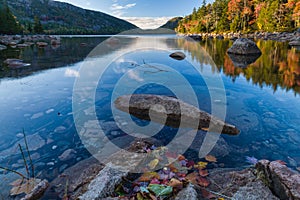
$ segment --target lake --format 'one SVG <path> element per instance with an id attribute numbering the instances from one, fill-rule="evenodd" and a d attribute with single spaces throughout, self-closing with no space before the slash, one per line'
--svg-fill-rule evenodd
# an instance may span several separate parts
<path id="1" fill-rule="evenodd" d="M 237 63 L 239 59 L 230 58 L 225 51 L 234 43 L 229 40 L 207 40 L 196 42 L 173 36 L 134 36 L 118 38 L 97 37 L 63 37 L 60 46 L 48 46 L 44 48 L 28 47 L 22 49 L 10 48 L 0 52 L 0 136 L 0 166 L 10 168 L 24 173 L 24 165 L 18 144 L 25 148 L 22 131 L 24 129 L 35 168 L 40 177 L 52 180 L 69 167 L 93 154 L 93 148 L 104 148 L 106 143 L 117 140 L 116 144 L 123 147 L 127 145 L 117 138 L 127 137 L 127 132 L 120 129 L 120 126 L 127 126 L 129 122 L 120 118 L 115 113 L 112 102 L 121 94 L 157 94 L 177 97 L 221 118 L 240 129 L 241 133 L 237 136 L 221 135 L 217 144 L 227 153 L 216 155 L 218 163 L 211 167 L 241 167 L 249 165 L 246 156 L 262 159 L 281 160 L 294 169 L 300 165 L 300 50 L 281 42 L 258 40 L 257 44 L 263 54 L 253 63 Z M 153 137 L 167 145 L 177 133 L 177 128 L 163 127 Z M 2 63 L 6 58 L 19 58 L 32 65 L 16 69 L 9 68 Z M 197 160 L 200 146 L 197 139 L 205 131 L 198 131 L 193 143 L 186 153 L 192 159 Z M 0 188 L 7 188 L 7 184 L 13 181 L 15 176 L 8 174 L 0 174 L 1 179 Z M 94 141 L 83 139 L 87 135 L 98 134 L 99 123 L 106 138 L 102 137 Z M 170 58 L 169 54 L 176 51 L 184 52 L 188 58 L 180 61 Z M 149 125 L 149 122 L 132 117 L 136 125 L 143 127 Z M 8 189 L 3 189 L 2 196 L 6 197 Z M 68 155 L 62 154 L 67 151 Z"/>

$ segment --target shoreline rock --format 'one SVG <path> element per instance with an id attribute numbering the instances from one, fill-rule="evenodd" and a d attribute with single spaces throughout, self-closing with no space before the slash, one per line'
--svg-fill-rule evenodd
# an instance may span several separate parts
<path id="1" fill-rule="evenodd" d="M 238 38 L 233 44 L 227 51 L 228 54 L 243 55 L 260 55 L 262 54 L 260 49 L 258 47 L 255 42 L 249 39 L 245 38 Z"/>

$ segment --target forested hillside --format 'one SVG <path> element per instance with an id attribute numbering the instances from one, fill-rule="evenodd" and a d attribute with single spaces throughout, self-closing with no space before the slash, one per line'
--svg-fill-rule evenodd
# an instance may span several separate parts
<path id="1" fill-rule="evenodd" d="M 9 13 L 13 14 L 18 22 L 22 25 L 24 33 L 41 33 L 41 27 L 38 28 L 38 32 L 34 31 L 34 26 L 40 26 L 39 23 L 41 23 L 44 33 L 49 34 L 113 34 L 132 29 L 137 27 L 128 22 L 106 14 L 101 12 L 87 10 L 74 6 L 70 4 L 51 0 L 0 0 L 1 2 L 7 1 L 9 9 Z M 1 20 L 1 23 L 9 26 L 12 24 L 5 20 Z"/>
<path id="2" fill-rule="evenodd" d="M 205 0 L 204 0 L 202 6 L 197 9 L 195 7 L 191 15 L 186 16 L 183 20 L 181 20 L 176 30 L 180 33 L 195 33 L 214 32 L 218 33 L 229 32 L 240 32 L 246 33 L 258 31 L 263 31 L 272 32 L 276 31 L 280 32 L 285 31 L 291 31 L 300 26 L 300 0 L 216 0 L 211 4 L 206 4 Z"/>

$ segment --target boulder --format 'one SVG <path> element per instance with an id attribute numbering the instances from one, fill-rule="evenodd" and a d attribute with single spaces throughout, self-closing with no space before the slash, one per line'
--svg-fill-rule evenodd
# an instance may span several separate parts
<path id="1" fill-rule="evenodd" d="M 122 181 L 122 177 L 126 177 L 128 173 L 119 170 L 114 168 L 114 166 L 110 164 L 108 164 L 103 168 L 105 169 L 101 170 L 95 179 L 91 181 L 91 182 L 88 186 L 87 192 L 80 196 L 79 199 L 85 200 L 86 199 L 92 200 L 101 199 L 108 197 L 113 194 L 114 191 L 116 186 Z"/>
<path id="2" fill-rule="evenodd" d="M 236 67 L 245 68 L 249 65 L 253 63 L 255 63 L 255 61 L 262 55 L 260 54 L 243 55 L 235 54 L 228 54 L 229 57 L 232 61 L 234 66 Z"/>
<path id="3" fill-rule="evenodd" d="M 228 124 L 205 112 L 192 105 L 186 103 L 176 98 L 159 95 L 135 94 L 137 95 L 127 95 L 121 96 L 116 99 L 114 103 L 116 108 L 124 112 L 130 113 L 132 115 L 138 118 L 145 120 L 151 120 L 158 123 L 177 128 L 180 127 L 200 129 L 206 130 L 210 127 L 209 131 L 216 132 L 220 131 L 225 134 L 236 135 L 240 132 L 235 126 Z"/>
<path id="4" fill-rule="evenodd" d="M 8 48 L 4 45 L 0 45 L 0 51 L 7 49 Z"/>
<path id="5" fill-rule="evenodd" d="M 41 42 L 37 42 L 36 44 L 39 48 L 43 48 L 49 45 L 47 44 L 49 43 Z"/>
<path id="6" fill-rule="evenodd" d="M 68 194 L 71 194 L 71 199 L 76 199 L 85 192 L 87 191 L 87 188 L 89 184 L 99 173 L 104 167 L 98 160 L 93 157 L 91 157 L 81 161 L 73 166 L 64 170 L 64 172 L 50 183 L 51 187 L 47 190 L 45 195 L 48 196 L 53 196 L 57 197 L 57 196 L 62 199 L 65 194 L 66 188 L 66 183 L 68 179 L 68 186 L 67 190 Z"/>
<path id="7" fill-rule="evenodd" d="M 288 43 L 290 44 L 288 45 L 293 46 L 300 46 L 300 40 L 294 40 Z"/>
<path id="8" fill-rule="evenodd" d="M 188 199 L 189 200 L 195 200 L 199 199 L 198 196 L 198 194 L 194 187 L 194 185 L 192 185 L 191 183 L 187 185 L 187 187 L 180 191 L 177 195 L 175 199 L 176 200 Z"/>
<path id="9" fill-rule="evenodd" d="M 256 168 L 258 173 L 258 177 L 260 177 L 266 185 L 268 185 L 275 195 L 276 195 L 281 199 L 285 199 L 300 200 L 300 174 L 297 172 L 290 169 L 280 161 L 273 161 L 271 162 L 267 160 L 261 160 L 256 164 Z"/>
<path id="10" fill-rule="evenodd" d="M 248 55 L 253 54 L 261 54 L 261 52 L 259 48 L 257 47 L 256 43 L 251 40 L 244 38 L 239 38 L 233 43 L 232 47 L 230 47 L 227 51 L 228 54 Z"/>
<path id="11" fill-rule="evenodd" d="M 180 52 L 175 52 L 169 55 L 169 56 L 174 59 L 177 60 L 183 60 L 187 57 L 186 56 L 184 53 Z"/>

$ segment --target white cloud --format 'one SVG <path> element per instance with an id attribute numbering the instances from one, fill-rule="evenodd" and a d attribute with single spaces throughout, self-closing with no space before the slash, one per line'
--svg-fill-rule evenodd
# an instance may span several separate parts
<path id="1" fill-rule="evenodd" d="M 79 77 L 80 77 L 80 75 L 78 71 L 71 69 L 67 68 L 69 69 L 66 69 L 64 76 L 67 77 L 76 77 L 74 78 Z"/>
<path id="2" fill-rule="evenodd" d="M 122 19 L 123 19 L 130 22 L 135 25 L 143 29 L 155 29 L 163 25 L 169 20 L 174 17 L 122 17 Z"/>
<path id="3" fill-rule="evenodd" d="M 110 11 L 111 9 L 114 15 L 119 17 L 121 16 L 125 13 L 124 10 L 126 10 L 135 6 L 136 6 L 136 3 L 127 4 L 123 6 L 117 3 L 117 1 L 114 1 L 115 3 L 114 2 L 110 8 Z"/>

